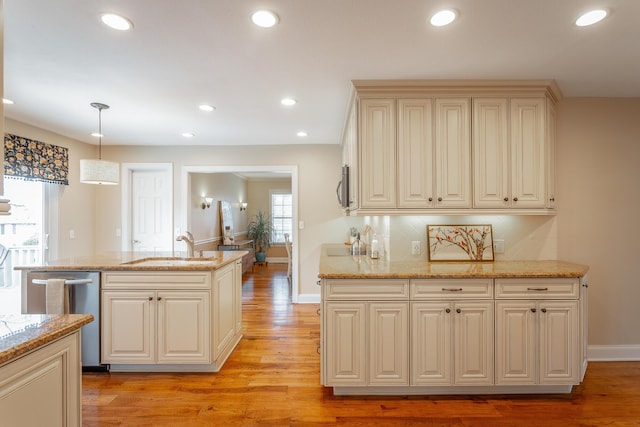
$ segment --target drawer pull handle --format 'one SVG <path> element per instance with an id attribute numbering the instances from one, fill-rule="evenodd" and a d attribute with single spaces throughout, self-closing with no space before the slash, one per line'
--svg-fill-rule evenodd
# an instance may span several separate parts
<path id="1" fill-rule="evenodd" d="M 548 288 L 544 287 L 546 288 L 534 288 L 530 287 L 526 289 L 529 291 L 548 291 Z"/>
<path id="2" fill-rule="evenodd" d="M 463 288 L 442 288 L 442 291 L 451 292 L 458 292 L 463 291 Z"/>

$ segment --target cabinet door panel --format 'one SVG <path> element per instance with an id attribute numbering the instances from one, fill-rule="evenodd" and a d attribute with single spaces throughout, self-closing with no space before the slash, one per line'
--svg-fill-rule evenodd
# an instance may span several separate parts
<path id="1" fill-rule="evenodd" d="M 155 363 L 155 318 L 156 314 L 155 293 L 148 291 L 103 291 L 102 296 L 102 363 Z"/>
<path id="2" fill-rule="evenodd" d="M 411 379 L 412 385 L 450 385 L 452 380 L 451 375 L 452 368 L 451 337 L 452 330 L 451 323 L 451 304 L 447 302 L 431 303 L 427 302 L 412 303 L 411 310 L 412 339 L 411 344 Z"/>
<path id="3" fill-rule="evenodd" d="M 369 303 L 369 321 L 370 329 L 369 338 L 370 342 L 369 363 L 370 371 L 368 384 L 373 385 L 408 385 L 408 307 L 408 303 Z"/>
<path id="4" fill-rule="evenodd" d="M 546 204 L 546 178 L 547 168 L 545 158 L 546 151 L 545 138 L 545 117 L 544 112 L 545 98 L 513 98 L 511 102 L 511 137 L 512 175 L 512 196 L 518 199 L 513 206 L 517 208 L 544 208 Z"/>
<path id="5" fill-rule="evenodd" d="M 368 354 L 366 346 L 367 341 L 366 332 L 366 303 L 362 302 L 345 303 L 331 302 L 325 304 L 326 334 L 325 343 L 327 360 L 325 361 L 326 371 L 326 386 L 341 385 L 366 385 L 366 358 Z"/>
<path id="6" fill-rule="evenodd" d="M 434 163 L 433 156 L 433 100 L 429 99 L 398 100 L 398 160 L 399 167 L 398 174 L 398 188 L 399 194 L 398 207 L 405 208 L 425 208 L 434 206 L 433 187 L 433 167 Z"/>
<path id="7" fill-rule="evenodd" d="M 202 291 L 166 291 L 158 293 L 158 333 L 157 338 L 158 354 L 157 358 L 159 363 L 210 363 L 210 330 L 207 315 L 209 309 L 210 293 Z"/>
<path id="8" fill-rule="evenodd" d="M 362 99 L 360 103 L 360 118 L 361 122 L 360 151 L 361 165 L 360 169 L 361 183 L 361 208 L 396 208 L 396 148 L 395 99 Z"/>
<path id="9" fill-rule="evenodd" d="M 540 384 L 547 384 L 577 384 L 579 380 L 579 339 L 578 316 L 578 301 L 543 301 L 539 303 L 540 309 Z"/>
<path id="10" fill-rule="evenodd" d="M 496 306 L 496 370 L 496 385 L 531 385 L 537 382 L 537 373 L 536 368 L 537 364 L 536 305 L 534 301 L 497 301 Z"/>
<path id="11" fill-rule="evenodd" d="M 493 356 L 494 346 L 494 327 L 493 302 L 487 302 L 478 303 L 473 302 L 459 303 L 454 304 L 455 312 L 454 330 L 455 342 L 454 364 L 455 378 L 455 384 L 493 385 L 494 380 L 493 370 L 494 362 Z"/>
<path id="12" fill-rule="evenodd" d="M 508 129 L 508 100 L 504 98 L 475 98 L 473 102 L 473 155 L 474 177 L 474 208 L 503 208 L 509 205 L 509 184 Z"/>
<path id="13" fill-rule="evenodd" d="M 467 208 L 471 206 L 471 186 L 470 182 L 471 172 L 470 110 L 470 98 L 452 98 L 450 99 L 436 99 L 436 163 L 437 207 L 444 208 Z"/>

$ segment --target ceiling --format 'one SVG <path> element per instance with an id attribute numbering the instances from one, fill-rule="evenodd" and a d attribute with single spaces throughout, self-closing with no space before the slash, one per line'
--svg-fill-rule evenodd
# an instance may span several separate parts
<path id="1" fill-rule="evenodd" d="M 90 134 L 98 129 L 98 112 L 88 104 L 98 101 L 112 106 L 102 113 L 104 145 L 226 145 L 339 144 L 353 79 L 555 79 L 565 97 L 640 97 L 640 0 L 255 0 L 5 0 L 4 96 L 16 102 L 6 106 L 4 116 L 92 144 L 98 143 Z M 581 28 L 572 24 L 577 16 L 591 7 L 608 7 L 611 16 L 591 27 Z M 117 32 L 104 26 L 99 19 L 100 12 L 117 12 L 132 20 L 135 28 L 128 32 Z M 448 27 L 436 28 L 428 24 L 429 15 L 443 6 L 457 8 L 460 18 Z M 269 30 L 252 25 L 250 14 L 260 8 L 272 9 L 279 15 L 280 23 Z M 283 107 L 279 101 L 288 95 L 299 102 L 293 107 Z M 215 111 L 206 113 L 197 109 L 203 103 L 214 105 Z M 300 129 L 310 133 L 304 139 L 295 135 Z M 194 132 L 193 139 L 180 136 L 184 131 Z"/>

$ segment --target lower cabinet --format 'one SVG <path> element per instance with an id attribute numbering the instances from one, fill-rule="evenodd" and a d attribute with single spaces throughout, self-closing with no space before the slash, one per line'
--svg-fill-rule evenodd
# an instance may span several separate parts
<path id="1" fill-rule="evenodd" d="M 365 302 L 330 302 L 325 305 L 326 331 L 327 336 L 325 341 L 328 358 L 326 368 L 326 385 L 408 385 L 408 339 L 407 335 L 408 321 L 408 302 Z"/>
<path id="2" fill-rule="evenodd" d="M 497 367 L 497 385 L 535 385 L 576 384 L 580 382 L 581 353 L 579 343 L 578 301 L 566 301 L 554 300 L 532 301 L 496 301 L 497 321 L 496 351 Z"/>
<path id="3" fill-rule="evenodd" d="M 129 365 L 148 365 L 143 370 L 218 371 L 236 346 L 242 336 L 242 259 L 212 271 L 130 271 L 104 272 L 102 278 L 101 305 L 101 362 L 116 370 L 137 370 Z"/>
<path id="4" fill-rule="evenodd" d="M 103 363 L 208 363 L 210 359 L 210 330 L 208 321 L 210 296 L 209 291 L 132 291 L 108 290 L 102 292 L 102 304 L 103 336 L 102 359 Z"/>
<path id="5" fill-rule="evenodd" d="M 411 380 L 413 385 L 493 385 L 493 336 L 494 326 L 493 301 L 445 301 L 441 302 L 411 302 L 411 353 L 412 371 Z"/>

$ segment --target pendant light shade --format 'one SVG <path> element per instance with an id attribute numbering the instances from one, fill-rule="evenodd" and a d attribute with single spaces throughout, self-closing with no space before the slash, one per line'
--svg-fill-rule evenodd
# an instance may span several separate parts
<path id="1" fill-rule="evenodd" d="M 88 184 L 92 184 L 115 185 L 119 184 L 119 163 L 103 160 L 102 161 L 101 154 L 102 128 L 101 123 L 102 109 L 109 109 L 108 105 L 100 103 L 91 103 L 90 105 L 99 110 L 99 130 L 98 134 L 99 138 L 99 159 L 80 159 L 80 182 Z"/>

